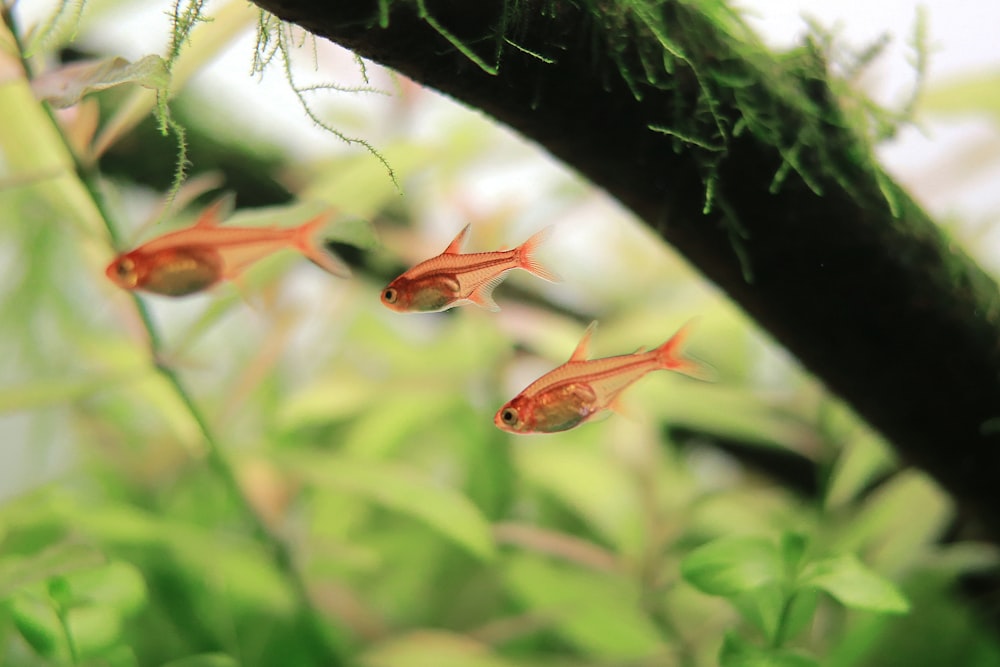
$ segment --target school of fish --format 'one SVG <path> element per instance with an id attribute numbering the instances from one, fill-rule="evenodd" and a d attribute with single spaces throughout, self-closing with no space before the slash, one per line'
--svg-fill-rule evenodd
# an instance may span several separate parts
<path id="1" fill-rule="evenodd" d="M 350 268 L 323 247 L 321 233 L 330 216 L 326 213 L 295 227 L 221 227 L 226 199 L 220 199 L 205 209 L 190 227 L 162 235 L 114 258 L 104 273 L 118 287 L 175 297 L 197 293 L 225 280 L 236 280 L 252 264 L 282 249 L 292 248 L 335 276 L 350 277 Z M 680 354 L 691 325 L 687 324 L 654 350 L 590 360 L 588 350 L 597 322 L 589 326 L 567 362 L 538 378 L 497 411 L 493 421 L 500 430 L 516 434 L 549 433 L 573 429 L 603 412 L 617 409 L 621 393 L 651 371 L 670 370 L 703 380 L 713 379 L 711 367 Z M 548 281 L 559 282 L 559 277 L 537 261 L 534 253 L 551 232 L 551 227 L 544 228 L 513 249 L 472 253 L 460 252 L 471 227 L 467 224 L 441 254 L 416 264 L 389 283 L 380 293 L 382 304 L 397 312 L 437 312 L 468 303 L 493 311 L 500 310 L 491 294 L 511 270 L 521 269 Z"/>

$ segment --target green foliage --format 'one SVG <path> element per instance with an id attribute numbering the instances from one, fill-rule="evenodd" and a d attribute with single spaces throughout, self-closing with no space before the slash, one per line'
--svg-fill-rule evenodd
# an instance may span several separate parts
<path id="1" fill-rule="evenodd" d="M 101 275 L 117 249 L 156 234 L 138 220 L 159 217 L 143 184 L 106 179 L 98 159 L 156 109 L 162 62 L 174 95 L 239 30 L 259 21 L 256 71 L 294 43 L 290 30 L 234 2 L 203 22 L 201 3 L 188 2 L 169 12 L 173 41 L 166 54 L 127 65 L 113 55 L 75 76 L 54 64 L 49 51 L 64 38 L 34 39 L 41 52 L 32 77 L 17 75 L 0 88 L 0 235 L 6 279 L 0 289 L 4 367 L 0 368 L 0 490 L 0 665 L 164 665 L 172 667 L 315 665 L 511 667 L 641 665 L 881 665 L 903 654 L 907 665 L 996 665 L 1000 644 L 952 588 L 961 575 L 997 567 L 996 551 L 975 543 L 939 544 L 955 510 L 926 476 L 898 469 L 886 445 L 765 343 L 733 306 L 699 286 L 678 260 L 619 217 L 600 237 L 601 260 L 576 258 L 572 235 L 560 224 L 546 252 L 563 257 L 564 285 L 543 287 L 515 275 L 498 292 L 501 314 L 466 308 L 435 316 L 404 316 L 384 310 L 377 297 L 387 275 L 442 248 L 454 232 L 421 221 L 472 217 L 477 242 L 501 246 L 562 215 L 575 215 L 588 194 L 564 174 L 541 186 L 543 201 L 484 213 L 464 208 L 470 174 L 486 164 L 523 170 L 523 149 L 499 146 L 499 133 L 479 118 L 446 116 L 432 138 L 388 137 L 383 151 L 406 198 L 365 152 L 310 162 L 286 156 L 282 174 L 297 202 L 235 213 L 233 223 L 293 225 L 327 208 L 343 212 L 328 233 L 358 253 L 355 280 L 334 280 L 289 252 L 253 266 L 240 282 L 183 300 L 128 296 Z M 694 312 L 703 314 L 691 337 L 692 352 L 720 369 L 716 385 L 656 373 L 628 392 L 622 415 L 553 436 L 516 439 L 493 428 L 492 413 L 526 382 L 566 359 L 589 318 L 602 319 L 597 357 L 657 344 Z M 636 88 L 660 84 L 689 58 L 646 3 L 631 3 L 619 17 L 623 30 L 657 30 L 662 52 L 641 54 L 641 71 L 616 60 Z M 652 128 L 705 157 L 707 179 L 732 127 L 716 125 L 710 92 L 720 72 L 697 72 L 706 89 L 696 106 L 697 127 L 676 118 Z M 815 497 L 797 496 L 748 462 L 761 452 L 806 463 L 818 482 Z M 100 35 L 100 25 L 62 4 L 62 21 L 33 33 Z M 49 74 L 65 85 L 70 113 L 53 113 L 37 83 Z M 743 131 L 773 132 L 773 118 L 750 103 Z M 743 30 L 723 3 L 702 3 L 714 22 Z M 186 102 L 206 115 L 229 119 L 228 110 L 193 96 Z M 209 177 L 180 190 L 177 208 L 209 189 Z M 92 101 L 104 110 L 97 129 L 80 122 Z M 255 149 L 241 134 L 230 141 L 245 153 Z M 187 225 L 194 214 L 182 210 L 169 225 Z M 517 48 L 509 25 L 499 48 Z"/>

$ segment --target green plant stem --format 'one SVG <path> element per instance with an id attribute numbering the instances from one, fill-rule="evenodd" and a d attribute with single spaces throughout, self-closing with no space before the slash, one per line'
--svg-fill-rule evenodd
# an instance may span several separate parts
<path id="1" fill-rule="evenodd" d="M 304 580 L 296 568 L 289 547 L 269 529 L 241 488 L 233 469 L 223 452 L 218 439 L 205 416 L 175 371 L 160 360 L 163 347 L 162 338 L 145 302 L 133 292 L 132 298 L 149 340 L 150 353 L 157 371 L 170 385 L 197 425 L 204 442 L 208 465 L 219 479 L 232 500 L 249 524 L 256 540 L 261 543 L 290 588 L 303 615 L 313 642 L 322 655 L 319 663 L 331 667 L 343 664 L 341 642 L 335 640 L 313 603 Z M 111 217 L 99 184 L 99 173 L 96 166 L 83 164 L 62 132 L 49 105 L 41 103 L 49 119 L 72 159 L 77 176 L 86 189 L 107 230 L 111 244 L 117 249 L 121 248 L 121 236 Z M 31 78 L 31 67 L 23 57 L 23 45 L 11 13 L 5 10 L 2 17 L 7 23 L 14 38 L 26 77 Z M 68 627 L 60 614 L 69 643 L 71 656 L 76 664 L 75 649 L 70 640 Z"/>
<path id="2" fill-rule="evenodd" d="M 772 649 L 780 649 L 784 643 L 791 609 L 795 596 L 795 592 L 785 596 L 775 631 L 770 643 Z"/>
<path id="3" fill-rule="evenodd" d="M 64 635 L 71 664 L 75 665 L 79 664 L 79 657 L 68 622 L 67 611 L 61 604 L 57 604 L 56 609 L 56 613 L 59 623 Z"/>

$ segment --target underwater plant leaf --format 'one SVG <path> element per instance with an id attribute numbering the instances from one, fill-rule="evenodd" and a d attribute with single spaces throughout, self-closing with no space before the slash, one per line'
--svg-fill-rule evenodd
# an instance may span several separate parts
<path id="1" fill-rule="evenodd" d="M 909 609 L 909 603 L 895 585 L 866 566 L 852 553 L 820 560 L 807 568 L 801 581 L 802 584 L 824 590 L 846 607 L 888 613 L 906 613 Z"/>
<path id="2" fill-rule="evenodd" d="M 366 667 L 513 667 L 514 664 L 494 654 L 488 646 L 465 636 L 441 631 L 419 630 L 407 634 L 396 636 L 378 644 L 364 653 L 360 659 L 360 664 Z"/>
<path id="3" fill-rule="evenodd" d="M 204 653 L 201 654 L 189 656 L 168 662 L 163 664 L 162 667 L 238 667 L 240 663 L 229 655 L 222 653 Z"/>
<path id="4" fill-rule="evenodd" d="M 653 622 L 642 612 L 637 603 L 638 591 L 628 585 L 621 575 L 601 573 L 524 552 L 511 558 L 506 568 L 505 581 L 510 592 L 536 614 L 551 620 L 552 627 L 564 639 L 585 652 L 613 662 L 644 659 L 663 651 L 665 643 Z"/>
<path id="5" fill-rule="evenodd" d="M 746 641 L 732 633 L 727 633 L 720 651 L 718 660 L 720 667 L 818 667 L 819 663 L 813 658 L 802 654 L 780 649 L 758 647 Z"/>
<path id="6" fill-rule="evenodd" d="M 486 561 L 495 555 L 495 547 L 489 522 L 465 496 L 411 470 L 396 464 L 354 461 L 344 457 L 327 456 L 319 457 L 298 455 L 286 457 L 285 461 L 312 483 L 335 487 L 360 496 L 375 504 L 419 520 L 473 555 Z"/>
<path id="7" fill-rule="evenodd" d="M 783 570 L 780 554 L 774 544 L 768 540 L 760 537 L 741 536 L 722 538 L 708 543 L 692 551 L 681 563 L 681 571 L 683 578 L 704 593 L 728 597 L 759 588 L 780 578 Z"/>
<path id="8" fill-rule="evenodd" d="M 104 557 L 91 546 L 74 541 L 66 540 L 48 546 L 29 554 L 22 553 L 5 555 L 0 561 L 0 601 L 17 591 L 40 581 L 104 562 Z"/>
<path id="9" fill-rule="evenodd" d="M 46 72 L 32 80 L 31 87 L 36 96 L 58 108 L 70 107 L 80 101 L 86 94 L 107 89 L 115 86 L 132 83 L 155 90 L 164 88 L 169 83 L 169 75 L 164 60 L 158 55 L 151 54 L 133 62 L 119 56 L 103 59 L 74 62 Z"/>
<path id="10" fill-rule="evenodd" d="M 120 642 L 123 632 L 123 618 L 114 608 L 102 605 L 87 605 L 74 606 L 66 613 L 66 632 L 72 639 L 75 652 L 82 657 L 96 657 Z"/>

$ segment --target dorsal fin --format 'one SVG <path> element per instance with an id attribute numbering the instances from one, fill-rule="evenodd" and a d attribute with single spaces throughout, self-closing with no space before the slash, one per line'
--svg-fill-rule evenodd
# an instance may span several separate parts
<path id="1" fill-rule="evenodd" d="M 471 224 L 467 224 L 452 241 L 444 251 L 443 254 L 460 254 L 465 239 L 470 229 Z"/>
<path id="2" fill-rule="evenodd" d="M 235 197 L 232 193 L 227 193 L 214 201 L 200 213 L 195 223 L 194 227 L 216 227 L 229 216 L 234 207 Z"/>
<path id="3" fill-rule="evenodd" d="M 597 327 L 598 322 L 594 319 L 588 327 L 583 336 L 577 345 L 569 360 L 570 362 L 583 361 L 587 360 L 588 356 L 588 350 L 591 338 Z"/>

